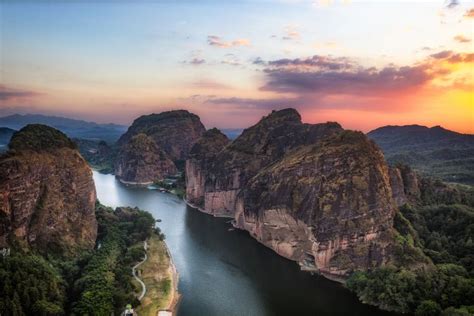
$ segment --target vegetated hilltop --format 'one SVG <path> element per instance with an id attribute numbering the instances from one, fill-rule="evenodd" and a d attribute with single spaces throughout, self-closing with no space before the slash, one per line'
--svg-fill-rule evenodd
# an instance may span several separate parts
<path id="1" fill-rule="evenodd" d="M 451 131 L 438 126 L 430 128 L 424 126 L 414 125 L 409 125 L 405 126 L 389 126 L 381 127 L 366 134 L 377 143 L 382 149 L 388 162 L 392 165 L 399 163 L 409 165 L 423 174 L 438 177 L 445 181 L 470 184 L 474 184 L 474 135 L 464 134 Z"/>
<path id="2" fill-rule="evenodd" d="M 60 252 L 66 254 L 73 254 L 82 249 L 91 249 L 95 242 L 97 225 L 94 214 L 96 195 L 91 170 L 77 150 L 74 143 L 63 133 L 53 128 L 44 125 L 34 124 L 25 127 L 15 133 L 11 139 L 8 152 L 0 157 L 0 248 L 13 244 L 17 244 L 21 247 L 28 247 L 32 246 L 42 252 Z"/>

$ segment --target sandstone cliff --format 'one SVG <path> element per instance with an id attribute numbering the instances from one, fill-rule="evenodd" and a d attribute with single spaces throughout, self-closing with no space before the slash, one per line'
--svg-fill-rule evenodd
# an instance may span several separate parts
<path id="1" fill-rule="evenodd" d="M 44 253 L 51 252 L 69 255 L 74 254 L 78 249 L 93 248 L 97 232 L 97 225 L 95 215 L 96 194 L 91 171 L 87 164 L 77 150 L 73 142 L 62 133 L 48 126 L 35 124 L 28 125 L 13 135 L 9 146 L 10 150 L 0 158 L 0 248 L 10 245 L 15 245 L 24 248 L 32 247 Z"/>
<path id="2" fill-rule="evenodd" d="M 159 179 L 163 179 L 167 175 L 176 173 L 176 166 L 158 146 L 151 137 L 144 134 L 137 134 L 131 138 L 131 140 L 121 147 L 116 163 L 115 174 L 120 180 L 124 182 L 146 184 L 150 184 Z"/>
<path id="3" fill-rule="evenodd" d="M 123 181 L 127 181 L 139 183 L 146 183 L 151 181 L 160 179 L 175 172 L 176 166 L 180 168 L 187 158 L 192 147 L 204 133 L 205 129 L 198 116 L 187 111 L 183 110 L 177 110 L 142 116 L 136 119 L 125 134 L 121 136 L 118 142 L 120 149 L 115 165 L 115 174 Z M 168 163 L 163 164 L 161 163 L 157 166 L 141 166 L 140 169 L 148 169 L 153 170 L 152 175 L 158 177 L 153 179 L 149 177 L 141 177 L 143 173 L 132 170 L 126 170 L 134 164 L 128 159 L 136 159 L 136 161 L 146 157 L 140 157 L 141 153 L 131 154 L 129 149 L 135 145 L 131 146 L 129 144 L 137 134 L 143 134 L 149 137 L 156 145 L 159 151 L 162 151 L 161 157 L 165 160 L 170 160 L 175 164 L 175 168 L 171 168 Z M 156 157 L 156 152 L 149 154 Z M 151 162 L 156 158 L 150 158 Z M 127 177 L 130 174 L 135 176 Z M 163 166 L 162 170 L 159 166 Z"/>
<path id="4" fill-rule="evenodd" d="M 229 139 L 221 132 L 218 129 L 214 128 L 205 132 L 203 136 L 199 140 L 193 147 L 187 160 L 185 172 L 187 181 L 186 184 L 186 197 L 188 202 L 198 207 L 204 207 L 204 195 L 206 176 L 207 172 L 211 167 L 215 160 L 216 155 L 229 143 Z"/>
<path id="5" fill-rule="evenodd" d="M 399 165 L 394 167 L 390 167 L 389 173 L 393 199 L 399 207 L 405 204 L 418 205 L 441 204 L 471 204 L 469 195 L 463 190 L 459 190 L 457 185 L 446 183 L 438 179 L 424 176 L 418 173 L 408 166 L 404 165 Z"/>
<path id="6" fill-rule="evenodd" d="M 302 268 L 319 272 L 331 278 L 342 278 L 354 270 L 366 270 L 390 261 L 390 245 L 393 238 L 393 220 L 396 210 L 390 185 L 390 174 L 382 153 L 374 143 L 361 133 L 343 130 L 337 123 L 313 124 L 303 124 L 299 115 L 293 108 L 270 113 L 254 126 L 245 130 L 234 142 L 227 144 L 219 133 L 215 132 L 202 139 L 198 145 L 214 144 L 206 156 L 192 154 L 187 163 L 186 183 L 188 200 L 206 212 L 218 216 L 232 217 L 236 227 L 249 231 L 252 236 L 281 255 L 299 262 Z"/>

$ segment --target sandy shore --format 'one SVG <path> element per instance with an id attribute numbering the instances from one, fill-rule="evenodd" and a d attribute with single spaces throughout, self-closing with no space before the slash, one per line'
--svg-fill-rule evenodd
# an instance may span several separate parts
<path id="1" fill-rule="evenodd" d="M 164 241 L 164 245 L 168 255 L 170 261 L 169 268 L 170 274 L 172 275 L 172 279 L 171 280 L 172 284 L 171 286 L 173 290 L 172 291 L 170 299 L 168 301 L 168 305 L 165 310 L 171 311 L 173 315 L 176 315 L 179 304 L 180 298 L 181 300 L 181 295 L 178 291 L 179 278 L 179 274 L 177 270 L 175 265 L 168 247 Z"/>

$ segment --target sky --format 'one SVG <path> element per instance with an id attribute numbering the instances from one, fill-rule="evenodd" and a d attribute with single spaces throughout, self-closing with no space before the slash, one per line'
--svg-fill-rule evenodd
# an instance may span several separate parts
<path id="1" fill-rule="evenodd" d="M 431 126 L 439 125 L 463 133 L 474 133 L 474 1 L 451 0 L 425 1 L 287 0 L 221 1 L 113 1 L 53 1 L 0 0 L 0 116 L 16 113 L 37 113 L 63 116 L 105 123 L 130 124 L 137 116 L 175 109 L 186 109 L 199 115 L 206 127 L 241 128 L 250 126 L 272 110 L 293 107 L 301 113 L 304 122 L 312 123 L 337 121 L 345 128 L 366 131 L 385 125 L 417 124 Z"/>

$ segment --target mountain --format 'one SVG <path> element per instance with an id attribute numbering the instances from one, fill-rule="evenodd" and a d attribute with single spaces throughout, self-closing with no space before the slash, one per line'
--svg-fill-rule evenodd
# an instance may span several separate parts
<path id="1" fill-rule="evenodd" d="M 150 184 L 159 179 L 164 179 L 166 176 L 176 174 L 177 170 L 175 165 L 171 159 L 158 147 L 153 138 L 142 133 L 133 136 L 127 143 L 125 143 L 120 150 L 116 162 L 115 175 L 119 177 L 122 182 L 129 183 Z"/>
<path id="2" fill-rule="evenodd" d="M 286 258 L 297 261 L 304 269 L 318 272 L 330 278 L 345 278 L 352 270 L 365 270 L 382 265 L 390 260 L 390 249 L 393 238 L 392 226 L 395 209 L 391 194 L 389 179 L 389 170 L 379 149 L 364 134 L 343 130 L 338 123 L 302 124 L 300 115 L 292 108 L 273 112 L 248 129 L 231 143 L 218 130 L 206 135 L 195 145 L 186 164 L 187 200 L 208 214 L 233 218 L 235 226 L 249 232 L 251 236 Z"/>
<path id="3" fill-rule="evenodd" d="M 451 131 L 438 126 L 429 128 L 424 126 L 414 125 L 408 125 L 406 126 L 387 126 L 376 129 L 368 133 L 368 137 L 374 140 L 382 149 L 388 162 L 392 165 L 400 164 L 407 164 L 426 175 L 438 177 L 446 181 L 470 184 L 474 184 L 474 135 L 464 134 Z"/>
<path id="4" fill-rule="evenodd" d="M 203 212 L 216 216 L 231 217 L 234 227 L 247 231 L 254 238 L 282 256 L 297 262 L 301 268 L 341 282 L 356 294 L 362 302 L 378 306 L 382 309 L 419 315 L 441 315 L 467 314 L 474 311 L 472 298 L 474 293 L 474 245 L 472 241 L 472 228 L 474 224 L 474 190 L 468 186 L 443 183 L 440 179 L 427 178 L 407 166 L 388 166 L 378 145 L 362 133 L 342 129 L 337 123 L 303 124 L 300 116 L 293 108 L 272 112 L 232 141 L 217 129 L 207 131 L 194 146 L 186 163 L 186 200 Z"/>
<path id="5" fill-rule="evenodd" d="M 102 140 L 98 141 L 96 140 L 76 139 L 72 139 L 77 145 L 80 153 L 93 169 L 105 174 L 110 174 L 114 172 L 114 164 L 116 153 L 116 146 L 110 145 L 106 142 Z"/>
<path id="6" fill-rule="evenodd" d="M 27 114 L 23 115 L 17 114 L 8 116 L 0 117 L 0 126 L 2 126 L 17 130 L 20 129 L 28 124 L 44 124 L 55 128 L 63 132 L 71 138 L 80 138 L 94 140 L 104 140 L 111 143 L 115 142 L 126 130 L 125 126 L 113 124 L 101 124 L 62 117 L 33 114 Z"/>
<path id="7" fill-rule="evenodd" d="M 136 119 L 128 129 L 126 133 L 121 136 L 118 142 L 119 150 L 115 165 L 115 174 L 121 181 L 142 184 L 148 183 L 165 178 L 168 175 L 174 174 L 182 165 L 187 158 L 192 147 L 205 132 L 205 128 L 198 116 L 185 110 L 176 110 L 161 113 L 142 116 Z"/>
<path id="8" fill-rule="evenodd" d="M 242 133 L 243 129 L 239 128 L 236 128 L 232 129 L 222 129 L 222 133 L 226 135 L 229 139 L 233 140 L 235 139 Z"/>
<path id="9" fill-rule="evenodd" d="M 53 128 L 44 125 L 32 124 L 26 126 L 14 134 L 9 144 L 9 151 L 0 157 L 0 248 L 6 247 L 13 244 L 25 248 L 33 248 L 43 253 L 57 253 L 67 255 L 72 255 L 83 249 L 90 249 L 94 247 L 97 231 L 95 212 L 96 193 L 91 170 L 76 148 L 75 144 L 63 133 Z"/>

